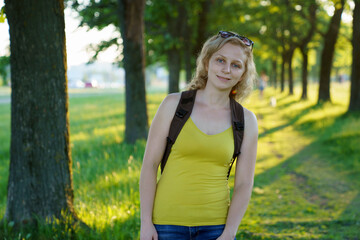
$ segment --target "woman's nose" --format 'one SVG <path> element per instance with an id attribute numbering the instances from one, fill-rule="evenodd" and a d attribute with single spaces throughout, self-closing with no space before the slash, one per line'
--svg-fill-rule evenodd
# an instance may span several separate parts
<path id="1" fill-rule="evenodd" d="M 222 70 L 224 73 L 230 73 L 230 64 L 224 64 Z"/>

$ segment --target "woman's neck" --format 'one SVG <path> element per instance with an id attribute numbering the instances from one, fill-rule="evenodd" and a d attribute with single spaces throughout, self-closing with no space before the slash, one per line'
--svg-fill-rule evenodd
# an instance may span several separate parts
<path id="1" fill-rule="evenodd" d="M 229 100 L 230 102 L 229 96 L 229 92 L 225 91 L 219 91 L 214 89 L 208 88 L 210 87 L 205 87 L 205 88 L 198 91 L 199 95 L 201 101 L 213 107 L 217 107 L 224 108 L 222 107 L 229 108 Z"/>

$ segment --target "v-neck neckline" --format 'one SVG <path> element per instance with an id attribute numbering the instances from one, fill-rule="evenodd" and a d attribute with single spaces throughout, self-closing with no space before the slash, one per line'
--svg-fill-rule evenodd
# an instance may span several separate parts
<path id="1" fill-rule="evenodd" d="M 233 126 L 230 125 L 229 127 L 222 131 L 218 133 L 214 134 L 208 134 L 202 131 L 196 124 L 193 120 L 191 116 L 190 115 L 190 120 L 197 130 L 201 133 L 206 136 L 211 136 L 209 137 L 214 136 L 216 136 L 226 132 Z"/>

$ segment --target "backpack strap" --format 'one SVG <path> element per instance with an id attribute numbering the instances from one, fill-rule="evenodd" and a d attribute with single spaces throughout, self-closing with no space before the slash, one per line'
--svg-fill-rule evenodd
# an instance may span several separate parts
<path id="1" fill-rule="evenodd" d="M 190 91 L 185 91 L 181 93 L 181 97 L 174 116 L 170 126 L 169 133 L 167 140 L 166 146 L 163 157 L 161 161 L 161 173 L 162 173 L 166 164 L 168 158 L 170 154 L 172 146 L 175 142 L 181 130 L 190 116 L 194 105 L 196 93 L 198 91 L 194 90 L 188 90 Z"/>
<path id="2" fill-rule="evenodd" d="M 244 128 L 245 124 L 244 115 L 244 110 L 242 106 L 242 105 L 237 102 L 232 98 L 230 98 L 231 116 L 233 132 L 234 140 L 234 153 L 232 158 L 231 161 L 227 176 L 227 180 L 228 179 L 230 175 L 231 169 L 236 158 L 239 156 L 244 134 Z"/>

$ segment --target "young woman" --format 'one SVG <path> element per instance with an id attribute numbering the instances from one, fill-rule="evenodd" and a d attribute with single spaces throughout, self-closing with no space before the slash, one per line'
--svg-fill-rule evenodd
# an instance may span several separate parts
<path id="1" fill-rule="evenodd" d="M 157 177 L 158 167 L 163 155 L 171 122 L 180 99 L 180 93 L 170 94 L 162 102 L 151 124 L 140 177 L 141 223 L 140 240 L 181 239 L 234 240 L 239 225 L 245 213 L 252 191 L 257 148 L 258 130 L 256 117 L 252 112 L 244 108 L 245 129 L 241 150 L 236 165 L 233 196 L 230 202 L 227 174 L 234 149 L 234 139 L 231 124 L 231 116 L 230 99 L 243 100 L 250 94 L 256 73 L 252 52 L 253 42 L 247 38 L 231 32 L 221 31 L 206 41 L 197 60 L 196 76 L 189 85 L 189 89 L 197 89 L 193 110 L 173 146 L 164 171 L 157 183 Z"/>

